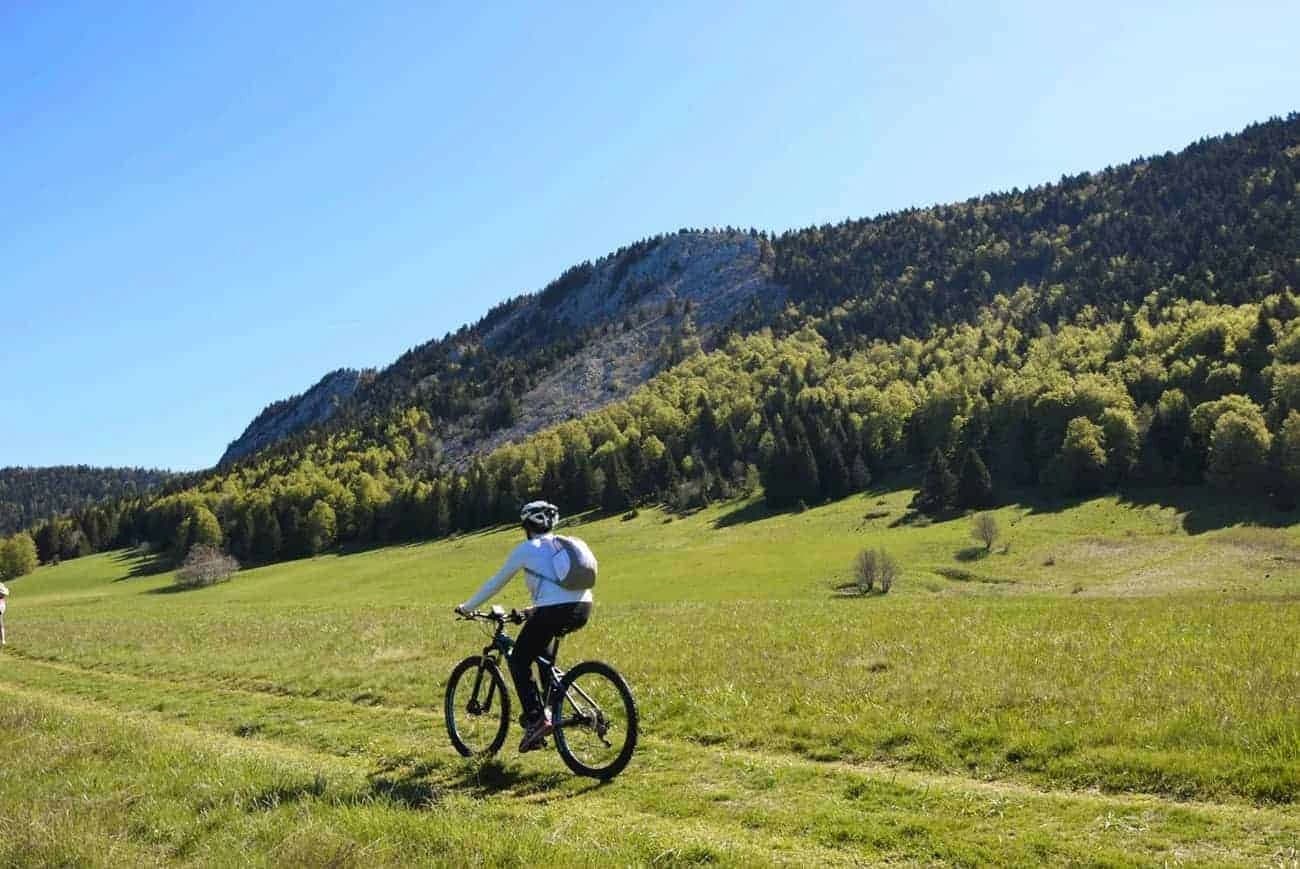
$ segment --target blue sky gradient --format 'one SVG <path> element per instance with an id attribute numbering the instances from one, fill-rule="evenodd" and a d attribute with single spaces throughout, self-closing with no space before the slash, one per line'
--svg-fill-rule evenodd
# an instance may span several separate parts
<path id="1" fill-rule="evenodd" d="M 1300 108 L 1300 66 L 1291 40 L 1300 30 L 1300 3 L 1091 4 L 1085 14 L 1052 4 L 679 3 L 661 4 L 323 4 L 319 3 L 117 4 L 43 2 L 0 5 L 0 373 L 0 465 L 85 464 L 208 467 L 263 405 L 308 387 L 333 368 L 384 366 L 406 349 L 476 319 L 499 299 L 538 289 L 568 266 L 658 231 L 727 224 L 778 230 L 1026 186 L 1163 151 Z"/>

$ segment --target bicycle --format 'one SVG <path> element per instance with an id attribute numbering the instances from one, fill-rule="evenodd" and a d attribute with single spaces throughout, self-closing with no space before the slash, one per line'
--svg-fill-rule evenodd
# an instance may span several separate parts
<path id="1" fill-rule="evenodd" d="M 612 667 L 600 661 L 584 661 L 565 671 L 555 665 L 559 638 L 550 645 L 548 657 L 538 657 L 542 672 L 547 675 L 543 689 L 543 704 L 551 710 L 555 747 L 567 767 L 576 774 L 609 781 L 629 764 L 637 743 L 639 720 L 634 698 L 625 679 Z M 489 757 L 497 753 L 505 742 L 510 722 L 510 697 L 500 663 L 511 654 L 515 642 L 505 631 L 506 623 L 521 624 L 527 617 L 514 610 L 507 614 L 501 606 L 493 606 L 489 612 L 471 612 L 460 618 L 494 623 L 491 640 L 480 655 L 469 656 L 454 667 L 446 687 L 444 712 L 447 730 L 454 748 L 464 757 Z"/>

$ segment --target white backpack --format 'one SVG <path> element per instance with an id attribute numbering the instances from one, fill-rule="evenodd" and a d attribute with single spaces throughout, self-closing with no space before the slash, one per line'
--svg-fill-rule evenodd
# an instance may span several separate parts
<path id="1" fill-rule="evenodd" d="M 596 557 L 588 545 L 579 538 L 556 535 L 553 540 L 558 544 L 552 556 L 552 566 L 554 573 L 554 581 L 566 590 L 577 591 L 593 588 L 595 584 L 598 566 Z"/>

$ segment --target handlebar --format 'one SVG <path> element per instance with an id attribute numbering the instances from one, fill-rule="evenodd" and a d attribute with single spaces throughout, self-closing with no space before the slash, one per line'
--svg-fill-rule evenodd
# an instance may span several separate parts
<path id="1" fill-rule="evenodd" d="M 500 624 L 509 623 L 517 625 L 527 620 L 530 614 L 527 610 L 521 611 L 512 608 L 508 613 L 495 607 L 491 612 L 475 611 L 458 615 L 458 620 L 479 620 L 490 621 Z"/>

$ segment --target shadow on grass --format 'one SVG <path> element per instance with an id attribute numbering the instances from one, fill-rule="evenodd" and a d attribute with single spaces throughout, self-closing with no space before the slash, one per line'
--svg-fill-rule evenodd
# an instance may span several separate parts
<path id="1" fill-rule="evenodd" d="M 560 771 L 527 771 L 495 759 L 448 764 L 435 762 L 411 762 L 410 758 L 382 763 L 368 778 L 368 789 L 331 789 L 326 776 L 318 775 L 312 780 L 291 784 L 277 784 L 257 792 L 243 805 L 248 812 L 265 812 L 301 802 L 315 801 L 344 806 L 367 806 L 380 799 L 414 811 L 425 811 L 442 805 L 448 796 L 457 793 L 480 800 L 501 792 L 521 796 L 546 794 L 565 799 L 580 795 L 603 785 L 597 781 L 576 789 L 560 787 L 574 778 Z"/>
<path id="2" fill-rule="evenodd" d="M 758 521 L 790 511 L 776 510 L 769 507 L 763 499 L 757 497 L 746 504 L 720 516 L 713 522 L 713 528 L 718 529 L 726 528 Z"/>
<path id="3" fill-rule="evenodd" d="M 177 584 L 168 585 L 145 590 L 141 593 L 153 595 L 167 595 L 181 593 L 198 590 L 204 586 L 184 586 Z"/>
<path id="4" fill-rule="evenodd" d="M 126 567 L 128 572 L 113 582 L 156 575 L 166 572 L 174 567 L 172 559 L 167 555 L 156 553 L 148 553 L 137 548 L 122 551 L 112 557 L 114 561 Z"/>
<path id="5" fill-rule="evenodd" d="M 990 551 L 984 547 L 980 546 L 969 546 L 959 550 L 953 554 L 956 561 L 963 562 L 972 562 L 984 559 L 989 556 Z"/>
<path id="6" fill-rule="evenodd" d="M 1106 492 L 1074 497 L 1056 496 L 1036 490 L 1019 490 L 1005 502 L 1025 507 L 1031 514 L 1051 514 L 1077 507 L 1094 498 L 1112 494 L 1117 495 L 1120 504 L 1136 509 L 1153 508 L 1168 508 L 1179 514 L 1181 527 L 1188 534 L 1195 535 L 1241 525 L 1276 528 L 1289 526 L 1300 522 L 1300 511 L 1281 509 L 1261 496 L 1249 497 L 1236 493 L 1219 491 L 1204 485 L 1189 486 L 1129 487 L 1115 493 Z"/>
<path id="7" fill-rule="evenodd" d="M 1202 486 L 1196 487 L 1125 490 L 1120 496 L 1121 502 L 1136 507 L 1162 506 L 1172 508 L 1182 515 L 1182 526 L 1187 533 L 1194 535 L 1237 525 L 1249 525 L 1272 528 L 1290 526 L 1300 520 L 1300 512 L 1280 509 L 1275 505 L 1259 499 L 1250 499 L 1229 493 L 1218 492 Z"/>
<path id="8" fill-rule="evenodd" d="M 713 528 L 718 529 L 760 521 L 777 516 L 786 515 L 798 512 L 798 507 L 775 508 L 767 504 L 763 497 L 756 497 L 720 516 L 713 523 Z M 900 472 L 874 484 L 866 490 L 847 495 L 840 499 L 831 499 L 806 506 L 811 509 L 833 503 L 855 499 L 873 501 L 894 493 L 903 488 L 909 488 L 915 481 L 915 474 L 905 471 Z M 918 519 L 929 519 L 909 509 L 905 514 L 889 526 L 908 524 Z M 868 510 L 867 520 L 883 518 L 889 515 L 890 510 Z"/>
<path id="9" fill-rule="evenodd" d="M 562 786 L 573 781 L 573 776 L 561 771 L 530 771 L 493 758 L 485 760 L 466 760 L 449 769 L 446 764 L 431 762 L 381 764 L 380 768 L 369 777 L 373 796 L 384 798 L 412 809 L 420 810 L 437 806 L 450 791 L 480 800 L 499 793 L 509 793 L 515 796 L 547 794 L 549 798 L 569 798 L 580 795 L 605 784 L 593 781 L 585 787 L 561 790 Z"/>
<path id="10" fill-rule="evenodd" d="M 869 591 L 864 590 L 856 583 L 843 583 L 832 587 L 829 597 L 836 600 L 858 600 L 884 597 L 888 592 L 875 588 Z"/>

